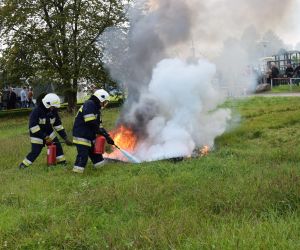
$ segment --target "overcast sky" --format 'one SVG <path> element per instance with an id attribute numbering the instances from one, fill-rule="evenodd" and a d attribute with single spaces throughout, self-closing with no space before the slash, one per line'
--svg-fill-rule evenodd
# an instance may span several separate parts
<path id="1" fill-rule="evenodd" d="M 213 54 L 221 48 L 225 40 L 231 37 L 239 39 L 247 27 L 253 26 L 257 31 L 261 35 L 270 30 L 274 31 L 283 41 L 287 45 L 291 48 L 300 42 L 300 0 L 212 0 L 208 1 L 196 0 L 187 0 L 191 6 L 198 6 L 198 8 L 192 8 L 194 19 L 192 32 L 194 41 L 199 54 L 206 56 Z"/>
<path id="2" fill-rule="evenodd" d="M 284 22 L 276 29 L 276 31 L 284 40 L 284 42 L 289 44 L 291 43 L 294 45 L 299 42 L 300 42 L 300 0 L 296 0 L 289 10 L 289 14 L 284 18 Z"/>
<path id="3" fill-rule="evenodd" d="M 220 22 L 224 21 L 228 24 L 230 19 L 234 22 L 231 24 L 237 28 L 241 28 L 244 26 L 249 26 L 252 22 L 257 29 L 271 29 L 277 33 L 284 41 L 285 43 L 294 45 L 300 41 L 300 0 L 210 0 L 209 3 L 211 7 L 218 10 Z M 215 12 L 213 11 L 207 10 L 209 12 Z"/>

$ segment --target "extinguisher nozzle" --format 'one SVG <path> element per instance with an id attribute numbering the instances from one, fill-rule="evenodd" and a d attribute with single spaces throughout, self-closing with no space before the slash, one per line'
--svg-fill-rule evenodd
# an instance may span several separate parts
<path id="1" fill-rule="evenodd" d="M 141 161 L 134 156 L 130 154 L 130 153 L 123 149 L 121 149 L 121 148 L 114 144 L 115 147 L 119 150 L 120 150 L 120 151 L 130 162 L 135 163 L 141 163 Z"/>

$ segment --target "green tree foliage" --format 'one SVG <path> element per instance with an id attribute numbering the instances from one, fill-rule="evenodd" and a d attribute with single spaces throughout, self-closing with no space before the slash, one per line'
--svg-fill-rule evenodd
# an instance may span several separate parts
<path id="1" fill-rule="evenodd" d="M 103 49 L 97 41 L 106 29 L 110 27 L 122 26 L 126 21 L 125 9 L 126 5 L 125 1 L 109 0 L 4 0 L 0 2 L 0 34 L 2 46 L 2 65 L 3 69 L 15 77 L 39 77 L 51 79 L 59 84 L 62 91 L 67 94 L 70 109 L 72 109 L 76 100 L 76 93 L 80 79 L 97 81 L 110 79 L 103 66 L 102 59 L 102 53 Z"/>
<path id="2" fill-rule="evenodd" d="M 8 84 L 11 85 L 22 85 L 22 81 L 19 79 L 26 79 L 34 75 L 34 52 L 33 54 L 30 47 L 24 47 L 20 44 L 16 43 L 9 49 L 7 49 L 3 52 L 3 56 L 0 59 L 1 73 L 2 71 L 3 76 L 0 81 L 4 86 Z"/>

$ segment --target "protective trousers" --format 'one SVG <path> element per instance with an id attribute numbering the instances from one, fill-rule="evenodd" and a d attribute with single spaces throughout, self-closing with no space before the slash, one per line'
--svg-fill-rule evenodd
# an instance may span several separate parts
<path id="1" fill-rule="evenodd" d="M 76 144 L 77 150 L 77 155 L 75 163 L 75 167 L 84 168 L 86 166 L 88 159 L 89 156 L 90 158 L 96 168 L 99 164 L 103 162 L 103 158 L 102 154 L 94 154 L 94 147 L 85 146 L 85 145 Z"/>
<path id="2" fill-rule="evenodd" d="M 40 154 L 44 146 L 44 144 L 39 144 L 31 143 L 31 151 L 26 157 L 23 161 L 23 162 L 26 166 L 30 166 L 36 159 Z M 53 142 L 55 143 L 56 147 L 56 162 L 59 163 L 64 162 L 66 161 L 65 156 L 64 156 L 62 147 L 58 139 L 56 138 L 54 138 Z"/>

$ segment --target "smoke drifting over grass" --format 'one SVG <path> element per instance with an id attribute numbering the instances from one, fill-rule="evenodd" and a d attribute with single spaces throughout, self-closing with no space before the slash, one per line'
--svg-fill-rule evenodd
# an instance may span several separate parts
<path id="1" fill-rule="evenodd" d="M 190 155 L 197 146 L 208 145 L 212 146 L 216 136 L 220 135 L 225 131 L 226 123 L 230 118 L 230 111 L 216 108 L 225 100 L 221 88 L 231 91 L 239 83 L 242 91 L 252 89 L 255 82 L 255 77 L 245 74 L 247 65 L 251 63 L 260 56 L 257 41 L 263 32 L 279 24 L 287 13 L 294 0 L 268 0 L 263 2 L 256 0 L 242 0 L 238 1 L 222 0 L 201 1 L 197 0 L 139 0 L 130 12 L 131 27 L 127 37 L 123 36 L 120 46 L 110 42 L 107 51 L 112 52 L 112 62 L 119 62 L 107 64 L 113 77 L 121 83 L 125 85 L 128 90 L 128 98 L 121 116 L 120 121 L 133 129 L 139 138 L 139 142 L 136 153 L 141 159 L 148 160 L 170 157 Z M 205 60 L 198 60 L 194 55 L 190 55 L 191 40 L 195 41 L 196 50 L 200 50 L 209 58 L 217 57 L 213 60 L 215 65 Z M 245 28 L 253 26 L 254 32 L 246 33 L 241 37 Z M 116 34 L 111 31 L 110 36 L 115 43 Z M 219 50 L 222 44 L 224 50 Z"/>
<path id="2" fill-rule="evenodd" d="M 213 146 L 215 137 L 222 134 L 225 130 L 226 124 L 230 118 L 231 110 L 223 109 L 216 109 L 222 100 L 218 91 L 213 85 L 213 79 L 215 72 L 215 66 L 209 62 L 201 60 L 194 64 L 190 64 L 178 59 L 165 59 L 160 62 L 154 70 L 152 78 L 149 84 L 148 89 L 141 94 L 139 101 L 135 104 L 127 115 L 125 122 L 139 124 L 136 114 L 142 112 L 147 115 L 149 105 L 156 107 L 149 120 L 143 125 L 144 139 L 138 144 L 136 154 L 141 159 L 148 161 L 174 157 L 191 155 L 195 147 L 206 145 Z"/>

